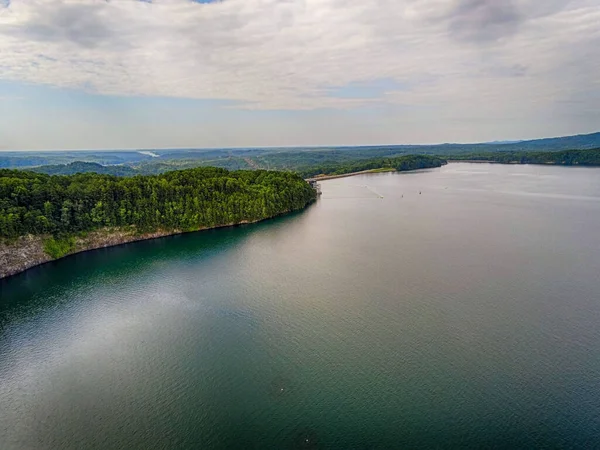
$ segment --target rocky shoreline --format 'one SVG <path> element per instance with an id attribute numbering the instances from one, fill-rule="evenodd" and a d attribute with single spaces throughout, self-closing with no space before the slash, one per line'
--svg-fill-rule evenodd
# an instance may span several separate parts
<path id="1" fill-rule="evenodd" d="M 75 236 L 75 245 L 73 250 L 59 258 L 53 258 L 44 251 L 44 242 L 52 236 L 34 235 L 22 236 L 12 242 L 0 242 L 0 280 L 25 271 L 39 265 L 75 254 L 102 248 L 111 247 L 133 242 L 187 233 L 180 230 L 163 230 L 150 233 L 137 233 L 134 228 L 128 229 L 115 228 L 111 229 L 107 228 L 87 233 L 81 236 Z M 195 232 L 254 223 L 271 218 L 267 218 L 255 221 L 245 221 L 198 229 L 190 232 Z"/>
<path id="2" fill-rule="evenodd" d="M 31 268 L 61 258 L 53 258 L 44 251 L 44 241 L 50 236 L 41 236 L 27 235 L 19 238 L 15 241 L 10 243 L 0 243 L 0 279 L 12 276 Z M 162 231 L 144 234 L 137 234 L 130 230 L 101 230 L 89 233 L 84 237 L 76 237 L 75 249 L 63 257 L 82 252 L 143 240 L 166 236 L 179 233 Z"/>

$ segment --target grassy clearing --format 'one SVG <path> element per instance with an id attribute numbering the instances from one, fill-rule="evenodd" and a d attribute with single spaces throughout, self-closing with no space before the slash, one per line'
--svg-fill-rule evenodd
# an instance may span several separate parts
<path id="1" fill-rule="evenodd" d="M 70 237 L 58 238 L 51 237 L 44 241 L 44 252 L 54 259 L 60 258 L 70 253 L 75 249 L 76 241 L 74 237 Z"/>

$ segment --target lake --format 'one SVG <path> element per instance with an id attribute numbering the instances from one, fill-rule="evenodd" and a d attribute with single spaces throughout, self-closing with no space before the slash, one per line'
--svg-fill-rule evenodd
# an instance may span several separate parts
<path id="1" fill-rule="evenodd" d="M 0 449 L 341 448 L 582 448 L 600 445 L 600 169 L 586 168 L 452 163 L 442 168 L 411 173 L 370 174 L 322 182 L 323 197 L 305 211 L 254 225 L 189 234 L 94 251 L 53 262 L 0 282 Z"/>

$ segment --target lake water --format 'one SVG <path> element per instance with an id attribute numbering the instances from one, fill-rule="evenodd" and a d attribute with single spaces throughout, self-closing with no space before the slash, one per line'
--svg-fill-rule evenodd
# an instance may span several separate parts
<path id="1" fill-rule="evenodd" d="M 322 182 L 323 198 L 303 212 L 255 225 L 171 237 L 82 254 L 36 268 L 0 283 L 0 449 L 336 448 L 579 448 L 600 447 L 600 169 L 451 163 L 443 168 L 406 174 L 381 173 Z"/>

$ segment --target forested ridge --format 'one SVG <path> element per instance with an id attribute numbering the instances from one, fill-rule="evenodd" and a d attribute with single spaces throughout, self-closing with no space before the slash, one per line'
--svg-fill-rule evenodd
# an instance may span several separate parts
<path id="1" fill-rule="evenodd" d="M 27 169 L 35 172 L 44 173 L 50 175 L 70 175 L 80 173 L 94 173 L 119 176 L 132 176 L 140 174 L 143 174 L 128 166 L 122 165 L 115 165 L 105 166 L 98 163 L 77 161 L 68 164 L 48 165 Z"/>
<path id="2" fill-rule="evenodd" d="M 494 153 L 486 152 L 462 154 L 452 155 L 449 159 L 456 160 L 489 161 L 502 163 L 525 164 L 544 164 L 567 165 L 600 166 L 600 148 L 595 149 L 583 150 L 573 150 L 553 152 L 500 152 Z"/>
<path id="3" fill-rule="evenodd" d="M 550 139 L 520 143 L 457 145 L 459 144 L 418 147 L 387 146 L 362 148 L 308 149 L 300 151 L 268 149 L 165 152 L 161 157 L 139 160 L 144 156 L 134 152 L 107 153 L 98 152 L 93 154 L 72 152 L 58 160 L 82 158 L 62 164 L 42 165 L 26 169 L 42 173 L 66 175 L 91 172 L 121 176 L 150 175 L 197 167 L 220 167 L 231 171 L 251 169 L 277 170 L 294 172 L 308 178 L 319 174 L 336 175 L 365 170 L 378 169 L 412 170 L 417 168 L 434 167 L 440 163 L 427 157 L 436 157 L 442 160 L 485 160 L 506 163 L 554 164 L 569 165 L 599 165 L 600 157 L 598 148 L 554 149 L 552 144 L 563 140 Z M 584 146 L 593 144 L 599 135 L 565 138 L 567 142 Z M 32 159 L 31 164 L 39 164 L 41 160 Z M 85 162 L 85 157 L 96 161 Z M 9 162 L 16 156 L 7 157 Z"/>
<path id="4" fill-rule="evenodd" d="M 303 177 L 311 177 L 319 175 L 338 175 L 369 170 L 384 169 L 390 169 L 400 171 L 406 171 L 427 168 L 440 167 L 447 162 L 443 159 L 438 157 L 426 155 L 408 155 L 388 158 L 376 158 L 361 160 L 353 162 L 320 165 L 304 168 L 298 171 Z"/>
<path id="5" fill-rule="evenodd" d="M 131 169 L 137 174 L 156 174 L 171 170 L 176 170 L 204 166 L 219 167 L 232 170 L 260 168 L 270 170 L 295 170 L 332 164 L 344 164 L 355 161 L 376 158 L 393 158 L 404 155 L 427 154 L 448 158 L 452 155 L 505 152 L 539 152 L 595 149 L 600 147 L 600 132 L 590 134 L 524 141 L 478 143 L 474 144 L 402 145 L 309 147 L 252 148 L 178 149 L 114 150 L 38 151 L 32 152 L 0 151 L 0 168 L 36 168 L 35 170 L 51 174 L 71 174 L 77 171 L 82 172 L 101 171 L 117 175 L 127 175 L 127 168 Z M 105 169 L 73 165 L 74 161 L 101 164 Z"/>
<path id="6" fill-rule="evenodd" d="M 299 176 L 291 173 L 260 171 L 229 171 L 217 168 L 196 168 L 154 175 L 126 177 L 89 173 L 64 176 L 50 176 L 45 174 L 16 170 L 0 169 L 0 237 L 13 238 L 27 234 L 53 235 L 61 237 L 108 227 L 134 227 L 139 233 L 160 230 L 191 231 L 211 227 L 260 220 L 302 208 L 316 198 L 316 192 Z"/>

